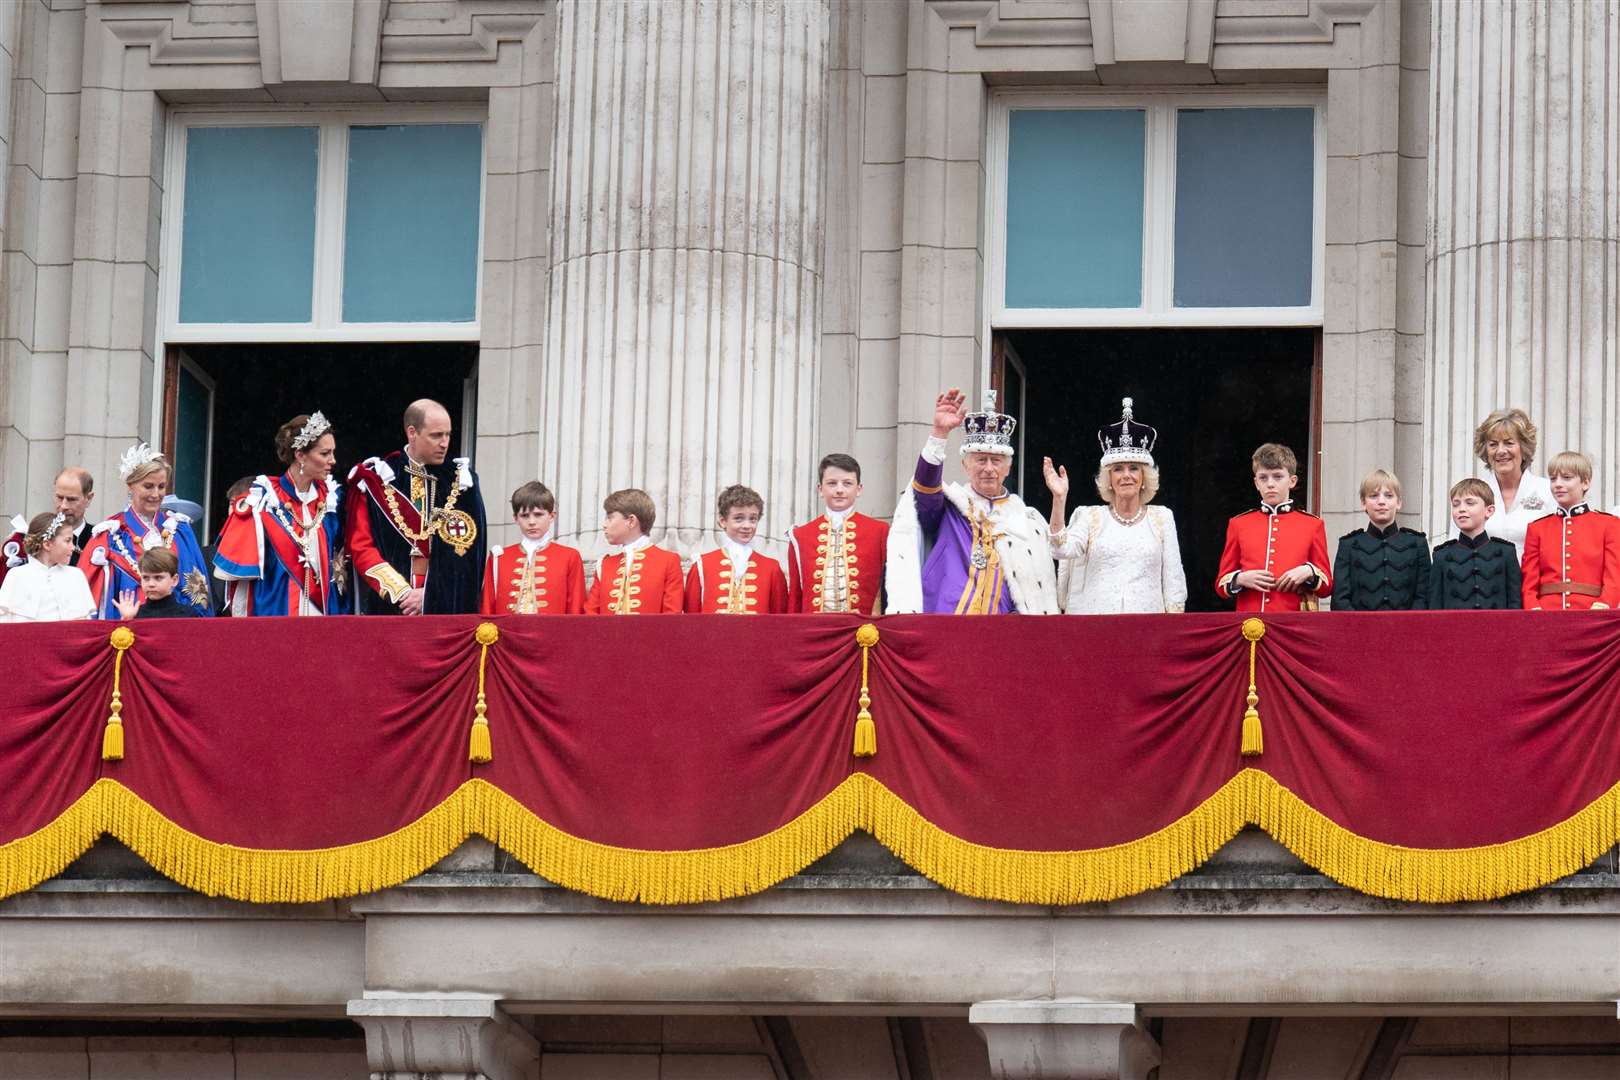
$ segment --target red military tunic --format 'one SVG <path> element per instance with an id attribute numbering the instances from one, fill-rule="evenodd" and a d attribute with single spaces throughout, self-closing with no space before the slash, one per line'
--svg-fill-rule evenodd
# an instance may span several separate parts
<path id="1" fill-rule="evenodd" d="M 703 554 L 692 566 L 687 577 L 684 610 L 688 613 L 717 614 L 780 614 L 788 612 L 788 592 L 786 579 L 779 564 L 775 559 L 755 553 L 750 555 L 743 581 L 739 584 L 733 577 L 733 564 L 725 549 L 721 548 Z"/>
<path id="2" fill-rule="evenodd" d="M 1584 502 L 1566 511 L 1562 509 L 1529 523 L 1522 556 L 1523 606 L 1527 609 L 1558 610 L 1602 609 L 1620 607 L 1620 517 L 1592 509 Z"/>
<path id="3" fill-rule="evenodd" d="M 650 544 L 639 547 L 605 556 L 598 564 L 596 575 L 585 601 L 585 614 L 616 615 L 675 614 L 682 611 L 684 597 L 679 555 Z"/>
<path id="4" fill-rule="evenodd" d="M 1304 596 L 1331 595 L 1332 585 L 1324 525 L 1320 518 L 1293 508 L 1290 501 L 1273 508 L 1264 507 L 1230 518 L 1215 588 L 1220 597 L 1236 599 L 1236 610 L 1246 612 L 1279 612 L 1300 610 Z M 1241 571 L 1265 569 L 1277 577 L 1300 565 L 1308 565 L 1315 574 L 1315 581 L 1307 584 L 1304 592 L 1266 591 L 1236 587 L 1234 578 Z"/>
<path id="5" fill-rule="evenodd" d="M 879 614 L 889 530 L 889 524 L 852 511 L 846 515 L 841 530 L 836 530 L 827 514 L 791 530 L 788 563 L 788 612 L 813 613 L 844 611 L 867 615 Z"/>
<path id="6" fill-rule="evenodd" d="M 489 551 L 482 586 L 480 613 L 484 615 L 529 614 L 583 614 L 585 606 L 584 569 L 580 553 L 574 548 L 552 542 L 530 554 L 521 542 L 507 547 L 494 547 Z"/>

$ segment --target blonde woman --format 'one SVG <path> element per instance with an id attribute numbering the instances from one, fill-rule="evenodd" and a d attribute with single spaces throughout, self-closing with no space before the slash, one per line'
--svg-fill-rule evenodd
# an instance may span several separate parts
<path id="1" fill-rule="evenodd" d="M 1484 478 L 1495 498 L 1495 513 L 1486 524 L 1487 535 L 1514 543 L 1517 554 L 1522 558 L 1527 528 L 1531 522 L 1553 511 L 1556 504 L 1548 479 L 1531 471 L 1537 447 L 1537 429 L 1523 409 L 1506 408 L 1493 411 L 1475 429 L 1474 454 L 1488 467 Z"/>
<path id="2" fill-rule="evenodd" d="M 163 508 L 162 502 L 173 474 L 166 457 L 142 441 L 129 449 L 120 459 L 119 473 L 128 490 L 129 500 L 127 507 L 97 525 L 77 567 L 84 573 L 102 619 L 118 620 L 117 598 L 130 591 L 143 601 L 139 561 L 141 553 L 159 546 L 173 550 L 178 560 L 180 582 L 175 594 L 178 601 L 204 615 L 212 615 L 204 560 L 188 516 Z"/>
<path id="3" fill-rule="evenodd" d="M 1053 498 L 1049 537 L 1051 554 L 1059 561 L 1058 595 L 1067 614 L 1158 613 L 1184 611 L 1187 589 L 1173 514 L 1166 508 L 1150 505 L 1159 487 L 1159 474 L 1151 453 L 1158 437 L 1155 428 L 1134 422 L 1132 398 L 1125 398 L 1121 422 L 1105 427 L 1097 433 L 1103 456 L 1095 480 L 1102 505 L 1079 506 L 1064 523 L 1069 481 L 1065 468 L 1055 468 L 1050 458 L 1044 459 L 1043 474 Z"/>

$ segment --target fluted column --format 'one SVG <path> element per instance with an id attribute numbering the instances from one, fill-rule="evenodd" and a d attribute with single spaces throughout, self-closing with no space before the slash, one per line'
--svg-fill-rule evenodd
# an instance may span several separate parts
<path id="1" fill-rule="evenodd" d="M 1426 416 L 1427 523 L 1431 531 L 1444 528 L 1448 484 L 1481 468 L 1471 455 L 1472 427 L 1494 407 L 1524 406 L 1540 428 L 1539 462 L 1564 449 L 1582 449 L 1597 460 L 1596 495 L 1606 507 L 1620 500 L 1620 373 L 1617 357 L 1617 322 L 1620 318 L 1620 0 L 1462 0 L 1433 6 Z"/>
<path id="2" fill-rule="evenodd" d="M 829 11 L 827 0 L 560 0 L 558 38 L 541 474 L 559 490 L 560 532 L 594 551 L 602 497 L 618 487 L 644 486 L 660 507 L 655 535 L 687 556 L 715 542 L 714 496 L 726 485 L 743 482 L 763 492 L 768 506 L 762 532 L 779 538 L 811 509 L 821 280 L 823 135 Z"/>

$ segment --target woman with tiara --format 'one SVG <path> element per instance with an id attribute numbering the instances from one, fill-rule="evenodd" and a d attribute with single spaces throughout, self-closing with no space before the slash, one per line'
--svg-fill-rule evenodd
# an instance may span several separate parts
<path id="1" fill-rule="evenodd" d="M 144 603 L 138 562 L 143 551 L 161 546 L 173 549 L 179 564 L 179 586 L 175 592 L 176 599 L 202 615 L 212 615 L 205 562 L 188 516 L 161 506 L 173 472 L 161 453 L 141 441 L 124 453 L 119 463 L 119 474 L 128 489 L 128 506 L 96 526 L 79 562 L 97 606 L 98 618 L 113 620 L 120 618 L 116 603 L 121 594 L 132 593 Z"/>
<path id="2" fill-rule="evenodd" d="M 1166 508 L 1150 505 L 1159 488 L 1159 473 L 1151 453 L 1157 440 L 1156 428 L 1134 422 L 1132 398 L 1124 398 L 1122 420 L 1097 432 L 1103 455 L 1094 482 L 1104 505 L 1078 506 L 1065 525 L 1064 514 L 1069 487 L 1066 469 L 1055 468 L 1050 458 L 1044 459 L 1043 472 L 1053 499 L 1049 537 L 1052 556 L 1060 561 L 1058 592 L 1066 614 L 1148 613 L 1181 612 L 1185 607 L 1187 589 L 1173 514 Z"/>
<path id="3" fill-rule="evenodd" d="M 331 478 L 336 464 L 335 437 L 331 423 L 319 412 L 294 417 L 278 429 L 274 442 L 277 457 L 287 469 L 274 478 L 262 474 L 232 506 L 214 556 L 214 576 L 227 582 L 230 614 L 315 616 L 347 613 L 344 590 L 346 559 L 342 546 L 341 486 Z"/>

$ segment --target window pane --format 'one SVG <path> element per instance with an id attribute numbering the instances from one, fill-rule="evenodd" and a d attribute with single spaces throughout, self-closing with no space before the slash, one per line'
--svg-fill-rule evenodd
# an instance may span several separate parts
<path id="1" fill-rule="evenodd" d="M 187 131 L 181 261 L 180 321 L 186 323 L 264 322 L 269 323 L 310 322 L 313 274 L 318 133 L 315 127 L 192 127 Z"/>
<path id="2" fill-rule="evenodd" d="M 351 127 L 349 137 L 343 312 L 344 322 L 470 322 L 475 318 L 482 164 L 480 127 L 475 124 Z"/>
<path id="3" fill-rule="evenodd" d="M 1311 298 L 1313 238 L 1314 111 L 1308 108 L 1178 110 L 1174 296 L 1177 307 L 1309 306 Z"/>
<path id="4" fill-rule="evenodd" d="M 1141 306 L 1145 112 L 1138 110 L 1025 110 L 1010 113 L 1005 301 L 1009 308 L 1116 308 Z"/>

